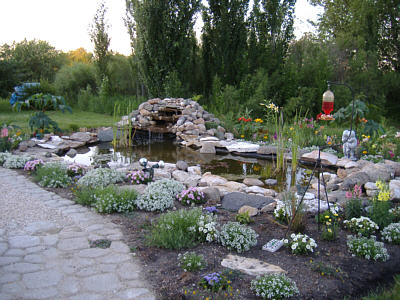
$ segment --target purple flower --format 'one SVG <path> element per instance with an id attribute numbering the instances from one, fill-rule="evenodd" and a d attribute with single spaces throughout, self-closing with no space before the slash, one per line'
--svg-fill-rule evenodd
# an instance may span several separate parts
<path id="1" fill-rule="evenodd" d="M 205 207 L 204 210 L 205 210 L 209 213 L 215 213 L 213 212 L 217 213 L 218 211 L 216 207 L 214 206 L 208 206 L 210 207 Z"/>

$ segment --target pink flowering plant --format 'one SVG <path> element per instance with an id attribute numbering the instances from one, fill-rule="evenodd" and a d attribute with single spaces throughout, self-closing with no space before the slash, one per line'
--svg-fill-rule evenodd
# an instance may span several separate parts
<path id="1" fill-rule="evenodd" d="M 194 187 L 190 187 L 189 189 L 183 191 L 177 195 L 177 200 L 183 204 L 183 205 L 188 206 L 197 204 L 201 204 L 205 203 L 205 197 L 203 192 Z"/>
<path id="2" fill-rule="evenodd" d="M 345 213 L 345 217 L 348 221 L 349 220 L 353 218 L 358 218 L 362 216 L 364 212 L 363 206 L 361 198 L 362 194 L 362 190 L 361 185 L 356 184 L 353 189 L 354 190 L 348 191 L 346 193 L 346 197 L 347 199 L 344 211 Z"/>
<path id="3" fill-rule="evenodd" d="M 132 184 L 146 184 L 152 181 L 150 177 L 149 173 L 145 172 L 141 170 L 137 170 L 139 171 L 132 171 L 127 174 L 128 181 L 129 180 L 130 180 Z"/>
<path id="4" fill-rule="evenodd" d="M 25 163 L 24 170 L 27 171 L 35 172 L 37 169 L 38 168 L 44 164 L 44 163 L 41 159 L 37 159 L 35 160 L 31 160 Z"/>
<path id="5" fill-rule="evenodd" d="M 68 165 L 67 170 L 68 176 L 72 177 L 79 176 L 81 177 L 82 176 L 86 173 L 87 169 L 87 167 L 83 165 L 75 163 Z"/>

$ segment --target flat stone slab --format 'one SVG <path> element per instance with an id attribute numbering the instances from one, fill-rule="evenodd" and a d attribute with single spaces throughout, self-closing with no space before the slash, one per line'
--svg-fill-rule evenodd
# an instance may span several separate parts
<path id="1" fill-rule="evenodd" d="M 268 274 L 283 274 L 287 272 L 278 266 L 271 264 L 265 262 L 257 259 L 238 256 L 229 254 L 227 257 L 222 260 L 221 265 L 224 267 L 240 271 L 246 274 L 253 276 L 260 276 Z"/>
<path id="2" fill-rule="evenodd" d="M 238 211 L 242 206 L 247 205 L 259 209 L 275 201 L 272 197 L 267 197 L 256 195 L 251 195 L 244 193 L 237 192 L 233 192 L 225 195 L 222 199 L 222 208 L 231 211 Z"/>
<path id="3" fill-rule="evenodd" d="M 237 142 L 226 146 L 227 150 L 230 152 L 241 152 L 239 153 L 257 152 L 259 149 L 261 147 L 257 144 L 250 143 L 246 142 Z"/>

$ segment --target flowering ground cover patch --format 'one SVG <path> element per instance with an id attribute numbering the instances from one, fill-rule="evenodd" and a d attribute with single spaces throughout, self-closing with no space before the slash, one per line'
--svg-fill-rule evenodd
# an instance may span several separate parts
<path id="1" fill-rule="evenodd" d="M 307 226 L 304 234 L 315 240 L 317 247 L 310 253 L 299 255 L 293 255 L 290 250 L 284 247 L 274 253 L 264 251 L 260 248 L 273 238 L 282 238 L 286 230 L 285 226 L 275 221 L 272 215 L 263 214 L 253 217 L 254 222 L 247 225 L 258 234 L 257 244 L 239 256 L 254 258 L 279 266 L 287 272 L 286 277 L 294 282 L 300 293 L 292 299 L 339 299 L 363 295 L 371 286 L 371 282 L 387 281 L 392 278 L 394 274 L 400 273 L 400 246 L 385 241 L 384 245 L 390 257 L 386 262 L 370 260 L 357 256 L 352 256 L 347 245 L 347 236 L 350 232 L 340 227 L 337 237 L 333 242 L 321 239 L 322 225 L 319 232 L 315 216 L 307 215 Z M 190 248 L 174 250 L 161 248 L 147 244 L 146 239 L 157 220 L 168 212 L 151 212 L 135 210 L 124 214 L 113 214 L 109 216 L 113 222 L 121 226 L 125 240 L 130 247 L 133 255 L 139 258 L 144 266 L 143 270 L 148 281 L 152 284 L 159 299 L 232 299 L 253 300 L 260 299 L 251 288 L 251 283 L 256 277 L 227 269 L 221 266 L 222 259 L 233 252 L 215 241 L 199 243 Z M 203 214 L 210 214 L 220 226 L 235 221 L 236 213 L 226 211 L 220 208 L 211 207 L 208 203 L 201 204 Z M 196 258 L 188 259 L 186 263 L 197 263 L 201 256 L 201 269 L 194 271 L 185 270 L 177 255 L 192 252 L 196 253 Z M 212 287 L 204 288 L 204 280 L 209 281 L 218 277 L 218 284 L 220 280 L 217 274 L 226 276 L 223 287 L 215 292 Z M 52 188 L 46 188 L 72 200 L 73 195 L 70 189 Z M 175 208 L 189 210 L 194 208 L 183 206 L 175 199 Z M 381 241 L 380 231 L 376 231 L 377 240 Z M 26 171 L 20 170 L 20 174 L 28 176 Z M 288 239 L 293 232 L 289 232 Z"/>

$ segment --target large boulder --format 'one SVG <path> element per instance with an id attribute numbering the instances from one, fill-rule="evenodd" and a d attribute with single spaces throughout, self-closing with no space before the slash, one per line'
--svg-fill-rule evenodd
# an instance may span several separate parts
<path id="1" fill-rule="evenodd" d="M 369 164 L 362 168 L 361 171 L 366 173 L 369 177 L 371 182 L 376 182 L 377 180 L 388 181 L 390 180 L 392 173 L 394 176 L 394 169 L 389 165 L 378 163 L 376 164 Z"/>
<path id="2" fill-rule="evenodd" d="M 234 193 L 229 193 L 225 195 L 222 199 L 222 208 L 231 211 L 235 212 L 239 210 L 242 206 L 246 205 L 260 209 L 268 204 L 269 204 L 275 201 L 272 197 L 267 197 L 256 195 L 252 195 L 244 193 L 236 192 L 232 192 Z"/>
<path id="3" fill-rule="evenodd" d="M 199 187 L 198 189 L 204 193 L 205 199 L 206 200 L 208 204 L 219 204 L 221 199 L 221 196 L 219 191 L 218 188 L 212 187 Z"/>
<path id="4" fill-rule="evenodd" d="M 212 143 L 206 142 L 202 142 L 201 145 L 200 153 L 205 154 L 216 154 L 216 150 L 214 144 Z"/>
<path id="5" fill-rule="evenodd" d="M 338 157 L 335 155 L 330 153 L 322 152 L 321 150 L 320 154 L 321 164 L 327 166 L 335 166 L 338 160 Z M 318 150 L 315 150 L 309 153 L 306 153 L 301 156 L 301 160 L 314 163 L 317 161 L 318 157 Z"/>
<path id="6" fill-rule="evenodd" d="M 205 183 L 206 183 L 207 186 L 214 186 L 226 184 L 224 183 L 228 182 L 228 180 L 220 176 L 211 174 L 210 172 L 207 172 L 203 174 L 203 175 L 200 182 Z"/>
<path id="7" fill-rule="evenodd" d="M 400 180 L 391 180 L 389 183 L 389 187 L 391 192 L 391 196 L 392 200 L 400 200 Z"/>
<path id="8" fill-rule="evenodd" d="M 368 174 L 364 172 L 360 171 L 351 174 L 343 180 L 343 182 L 341 185 L 341 190 L 346 191 L 352 190 L 355 185 L 363 185 L 371 180 Z"/>
<path id="9" fill-rule="evenodd" d="M 86 143 L 92 140 L 92 135 L 88 132 L 75 132 L 77 133 L 73 133 L 70 137 L 70 139 L 81 142 L 85 142 Z"/>
<path id="10" fill-rule="evenodd" d="M 189 166 L 188 165 L 185 161 L 180 160 L 176 162 L 176 166 L 178 170 L 187 171 Z"/>
<path id="11" fill-rule="evenodd" d="M 243 183 L 249 186 L 262 186 L 265 184 L 262 181 L 256 178 L 248 177 L 246 177 L 243 181 Z"/>

